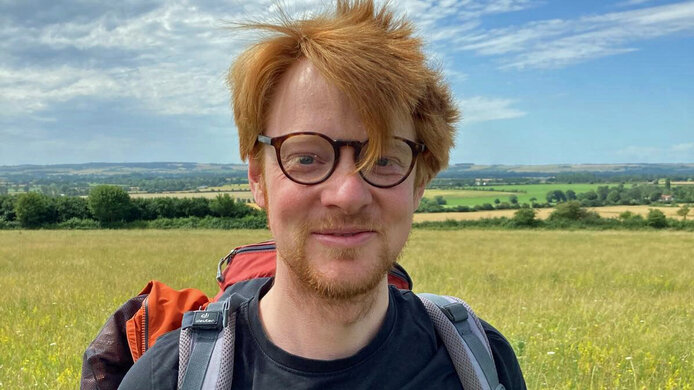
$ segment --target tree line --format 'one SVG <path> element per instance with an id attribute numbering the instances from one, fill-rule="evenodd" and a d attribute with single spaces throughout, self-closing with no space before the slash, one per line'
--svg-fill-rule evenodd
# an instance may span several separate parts
<path id="1" fill-rule="evenodd" d="M 540 208 L 554 207 L 561 203 L 575 200 L 581 207 L 596 207 L 616 205 L 646 205 L 672 203 L 694 203 L 694 185 L 672 187 L 668 178 L 663 186 L 651 184 L 639 184 L 627 187 L 623 184 L 615 186 L 599 186 L 594 190 L 578 193 L 571 189 L 564 191 L 558 189 L 547 191 L 544 202 L 534 197 L 529 199 L 531 203 L 519 203 L 517 194 L 510 195 L 507 200 L 495 199 L 493 203 L 485 203 L 473 206 L 461 206 L 447 207 L 445 199 L 441 196 L 437 196 L 432 199 L 423 198 L 416 212 L 468 212 L 486 210 L 519 209 L 523 207 Z M 671 195 L 672 201 L 664 201 L 662 195 Z M 494 191 L 493 187 L 483 189 L 485 191 Z"/>
<path id="2" fill-rule="evenodd" d="M 175 198 L 171 197 L 151 198 L 133 198 L 121 187 L 109 185 L 100 185 L 92 188 L 86 198 L 74 196 L 50 196 L 36 192 L 30 192 L 18 195 L 0 195 L 0 228 L 17 227 L 30 228 L 51 227 L 78 228 L 139 226 L 136 222 L 149 221 L 176 220 L 183 224 L 200 223 L 195 219 L 206 219 L 205 223 L 210 224 L 218 223 L 228 225 L 228 221 L 211 221 L 215 219 L 231 219 L 242 221 L 241 226 L 250 228 L 265 227 L 266 219 L 264 212 L 248 206 L 244 201 L 232 198 L 229 194 L 220 194 L 215 199 L 199 198 Z"/>
<path id="3" fill-rule="evenodd" d="M 651 208 L 645 217 L 626 211 L 620 214 L 618 218 L 602 218 L 598 214 L 583 207 L 579 201 L 573 200 L 558 204 L 555 209 L 546 220 L 536 218 L 537 210 L 527 206 L 519 208 L 511 218 L 504 217 L 496 218 L 484 218 L 477 220 L 462 220 L 430 221 L 415 223 L 414 227 L 420 228 L 437 229 L 483 228 L 522 229 L 534 228 L 549 229 L 593 229 L 597 230 L 618 229 L 638 230 L 643 229 L 668 229 L 694 231 L 694 220 L 686 220 L 690 210 L 686 204 L 678 210 L 678 215 L 683 216 L 682 220 L 667 218 L 661 210 Z"/>

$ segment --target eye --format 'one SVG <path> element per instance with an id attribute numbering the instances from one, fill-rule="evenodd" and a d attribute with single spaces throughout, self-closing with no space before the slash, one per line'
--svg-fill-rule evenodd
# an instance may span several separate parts
<path id="1" fill-rule="evenodd" d="M 398 168 L 402 166 L 403 166 L 401 159 L 391 156 L 387 156 L 389 157 L 381 157 L 375 162 L 375 166 L 381 168 Z"/>
<path id="2" fill-rule="evenodd" d="M 305 155 L 304 156 L 300 156 L 297 158 L 297 162 L 300 164 L 305 165 L 309 165 L 314 163 L 315 161 L 315 156 Z"/>

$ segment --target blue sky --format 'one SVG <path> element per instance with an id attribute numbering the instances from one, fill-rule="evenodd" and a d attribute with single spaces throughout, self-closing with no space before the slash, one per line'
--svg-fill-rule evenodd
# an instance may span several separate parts
<path id="1" fill-rule="evenodd" d="M 506 164 L 605 163 L 694 163 L 694 1 L 636 0 L 599 1 L 595 0 L 392 0 L 395 10 L 414 19 L 432 62 L 441 66 L 463 114 L 450 163 Z M 272 0 L 172 1 L 129 0 L 114 2 L 83 1 L 0 0 L 0 165 L 99 162 L 188 161 L 192 162 L 239 163 L 238 145 L 224 81 L 225 72 L 235 56 L 253 40 L 252 35 L 223 29 L 225 21 L 263 19 L 275 14 Z M 283 8 L 296 16 L 330 3 L 326 0 L 282 0 Z"/>

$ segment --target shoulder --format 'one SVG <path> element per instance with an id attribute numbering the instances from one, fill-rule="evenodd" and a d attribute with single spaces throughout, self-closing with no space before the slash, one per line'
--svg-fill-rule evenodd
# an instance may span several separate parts
<path id="1" fill-rule="evenodd" d="M 517 357 L 511 345 L 501 332 L 485 321 L 480 319 L 491 348 L 500 383 L 503 383 L 507 390 L 516 389 L 526 389 L 526 385 L 522 373 Z"/>
<path id="2" fill-rule="evenodd" d="M 130 369 L 119 386 L 119 389 L 136 390 L 164 389 L 176 389 L 178 377 L 178 349 L 180 329 L 176 329 L 158 338 L 155 345 L 150 348 Z"/>

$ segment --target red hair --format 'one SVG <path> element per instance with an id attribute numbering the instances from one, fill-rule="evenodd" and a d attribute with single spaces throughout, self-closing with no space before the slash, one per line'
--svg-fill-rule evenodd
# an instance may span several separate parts
<path id="1" fill-rule="evenodd" d="M 308 59 L 326 79 L 342 91 L 361 115 L 370 140 L 365 165 L 371 164 L 376 160 L 384 141 L 394 133 L 389 124 L 395 115 L 409 115 L 413 122 L 418 142 L 425 143 L 427 150 L 419 158 L 416 170 L 416 185 L 425 184 L 448 164 L 449 150 L 453 145 L 454 125 L 459 115 L 447 86 L 443 81 L 440 71 L 427 65 L 420 39 L 413 37 L 412 24 L 403 18 L 396 18 L 386 4 L 377 10 L 372 0 L 337 0 L 335 11 L 304 20 L 292 20 L 280 11 L 278 23 L 245 23 L 241 27 L 271 32 L 271 36 L 256 43 L 241 54 L 230 68 L 227 80 L 232 93 L 232 105 L 240 139 L 240 154 L 244 160 L 258 156 L 257 136 L 264 131 L 273 89 L 288 68 L 302 57 Z"/>

